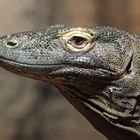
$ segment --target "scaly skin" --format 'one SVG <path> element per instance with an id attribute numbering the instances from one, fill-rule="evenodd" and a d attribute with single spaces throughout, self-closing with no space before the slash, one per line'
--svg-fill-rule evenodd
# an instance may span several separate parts
<path id="1" fill-rule="evenodd" d="M 84 27 L 69 27 L 62 25 L 57 25 L 55 26 L 51 26 L 36 32 L 26 32 L 7 35 L 0 38 L 0 66 L 14 73 L 35 79 L 49 82 L 56 86 L 60 91 L 77 110 L 82 113 L 93 126 L 111 140 L 140 140 L 140 98 L 139 100 L 140 92 L 140 43 L 139 36 L 132 34 L 110 27 L 96 27 L 92 28 Z"/>

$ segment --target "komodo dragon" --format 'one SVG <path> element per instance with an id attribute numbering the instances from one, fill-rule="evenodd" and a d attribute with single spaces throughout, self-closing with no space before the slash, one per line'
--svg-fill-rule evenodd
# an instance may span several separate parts
<path id="1" fill-rule="evenodd" d="M 53 26 L 49 26 L 43 29 L 37 31 L 33 31 L 11 34 L 13 35 L 6 35 L 0 38 L 0 66 L 16 74 L 22 75 L 31 78 L 48 82 L 53 84 L 81 114 L 83 114 L 88 121 L 99 131 L 103 134 L 110 140 L 140 140 L 140 39 L 138 35 L 133 34 L 110 27 L 70 27 L 62 25 L 57 25 Z"/>

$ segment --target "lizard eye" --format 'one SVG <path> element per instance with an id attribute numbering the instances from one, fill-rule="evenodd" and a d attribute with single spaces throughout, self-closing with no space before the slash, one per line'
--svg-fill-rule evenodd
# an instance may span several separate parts
<path id="1" fill-rule="evenodd" d="M 80 45 L 79 46 L 85 43 L 86 41 L 87 43 L 87 39 L 83 37 L 77 36 L 73 36 L 69 41 L 69 43 L 72 43 L 76 45 Z"/>
<path id="2" fill-rule="evenodd" d="M 66 41 L 67 45 L 68 48 L 73 51 L 76 52 L 86 51 L 90 49 L 92 45 L 91 45 L 93 37 L 94 37 L 92 33 L 87 31 L 88 30 L 81 29 L 83 28 L 79 28 L 77 29 L 73 29 L 70 31 L 63 34 L 62 33 L 62 38 Z"/>
<path id="3" fill-rule="evenodd" d="M 80 49 L 84 47 L 88 42 L 88 39 L 80 36 L 73 36 L 72 38 L 68 40 L 68 43 L 72 45 L 74 47 L 78 49 Z"/>

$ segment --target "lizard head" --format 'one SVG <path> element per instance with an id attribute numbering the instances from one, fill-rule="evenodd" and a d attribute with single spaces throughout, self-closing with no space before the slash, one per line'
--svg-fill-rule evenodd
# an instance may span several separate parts
<path id="1" fill-rule="evenodd" d="M 60 89 L 60 90 L 64 95 L 97 129 L 109 137 L 112 130 L 112 135 L 114 135 L 114 129 L 121 132 L 130 132 L 138 134 L 138 128 L 140 116 L 140 111 L 138 97 L 139 99 L 139 73 L 138 40 L 138 36 L 130 34 L 124 31 L 109 27 L 96 27 L 92 28 L 82 27 L 69 27 L 61 25 L 54 26 L 51 26 L 39 31 L 31 32 L 16 33 L 11 35 L 7 35 L 0 38 L 0 65 L 9 71 L 32 78 L 50 82 Z"/>
<path id="2" fill-rule="evenodd" d="M 95 71 L 92 73 L 94 77 L 102 79 L 106 78 L 112 79 L 121 78 L 124 74 L 128 72 L 130 67 L 132 58 L 133 50 L 133 40 L 130 41 L 131 35 L 110 27 L 97 27 L 93 28 L 71 27 L 66 27 L 62 25 L 53 26 L 40 30 L 42 31 L 31 32 L 33 31 L 12 34 L 4 36 L 0 38 L 0 52 L 1 62 L 7 61 L 6 66 L 8 62 L 11 62 L 11 65 L 17 66 L 16 71 L 22 67 L 22 70 L 27 67 L 32 72 L 28 72 L 32 75 L 32 73 L 38 73 L 38 67 L 43 68 L 46 73 L 50 75 L 54 75 L 60 77 L 64 77 L 59 74 L 65 75 L 63 73 L 68 73 L 64 76 L 70 76 L 72 73 L 80 75 L 85 74 L 86 76 L 90 75 L 90 71 Z M 86 74 L 86 69 L 91 70 Z M 80 74 L 78 69 L 83 70 Z M 48 71 L 48 66 L 51 67 Z M 130 37 L 125 37 L 128 35 Z M 35 71 L 37 67 L 37 72 Z M 19 64 L 21 67 L 18 67 Z M 57 70 L 54 69 L 57 68 Z"/>

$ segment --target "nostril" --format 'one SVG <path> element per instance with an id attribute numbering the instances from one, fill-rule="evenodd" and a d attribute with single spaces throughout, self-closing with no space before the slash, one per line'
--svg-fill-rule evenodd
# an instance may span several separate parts
<path id="1" fill-rule="evenodd" d="M 8 47 L 15 47 L 17 44 L 17 42 L 13 41 L 8 41 L 7 44 Z"/>
<path id="2" fill-rule="evenodd" d="M 7 41 L 7 45 L 11 46 L 15 46 L 17 43 L 9 41 L 8 43 Z"/>

